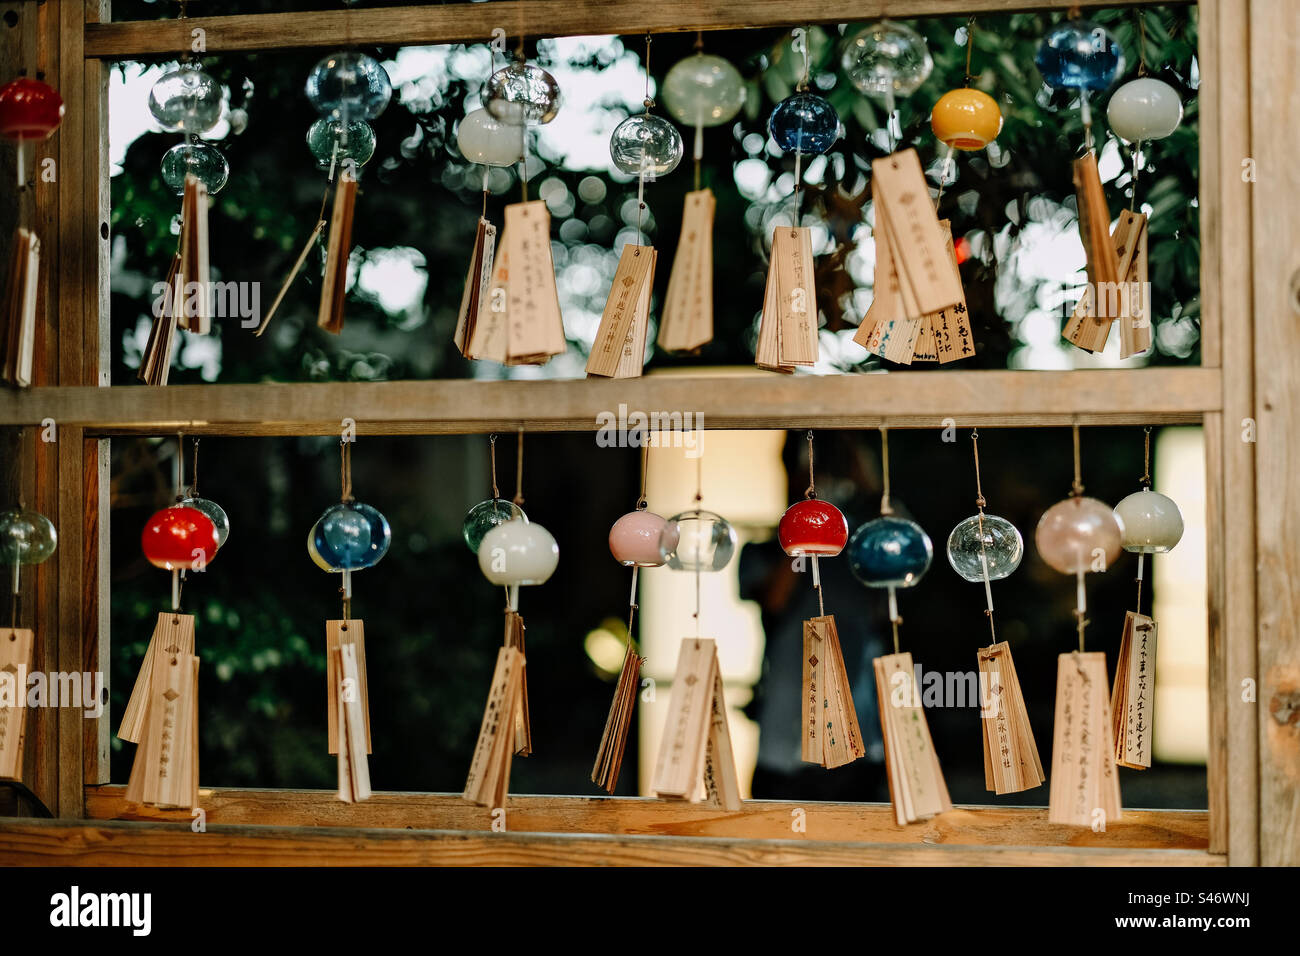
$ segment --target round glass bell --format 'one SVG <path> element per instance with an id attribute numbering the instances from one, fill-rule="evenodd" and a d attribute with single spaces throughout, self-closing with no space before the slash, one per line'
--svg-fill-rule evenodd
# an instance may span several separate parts
<path id="1" fill-rule="evenodd" d="M 691 127 L 711 127 L 730 122 L 738 113 L 746 100 L 746 86 L 740 74 L 730 62 L 720 57 L 700 52 L 681 60 L 670 69 L 664 79 L 662 98 L 668 111 L 678 122 Z"/>
<path id="2" fill-rule="evenodd" d="M 1043 560 L 1057 571 L 1068 574 L 1098 570 L 1104 571 L 1120 554 L 1123 527 L 1111 507 L 1096 498 L 1076 496 L 1059 502 L 1043 513 L 1035 530 L 1035 543 Z"/>
<path id="3" fill-rule="evenodd" d="M 493 528 L 483 537 L 478 553 L 479 566 L 482 572 L 491 583 L 498 585 L 541 585 L 549 579 L 558 565 L 559 549 L 554 537 L 541 525 L 514 518 Z"/>
<path id="4" fill-rule="evenodd" d="M 611 553 L 616 560 L 625 566 L 648 567 L 663 566 L 665 558 L 660 551 L 660 544 L 667 521 L 663 517 L 653 512 L 639 510 L 625 514 L 616 521 L 609 532 L 608 541 Z"/>
<path id="5" fill-rule="evenodd" d="M 42 563 L 53 554 L 57 546 L 57 533 L 53 524 L 48 518 L 38 512 L 24 509 L 11 509 L 0 512 L 0 563 L 8 565 L 32 565 Z"/>
<path id="6" fill-rule="evenodd" d="M 392 96 L 391 80 L 382 65 L 373 57 L 355 51 L 333 53 L 319 61 L 308 76 L 305 92 L 313 106 L 322 116 L 348 120 L 377 118 L 385 110 Z"/>
<path id="7" fill-rule="evenodd" d="M 952 568 L 968 582 L 980 582 L 984 580 L 985 566 L 990 581 L 1004 579 L 1017 569 L 1023 557 L 1023 539 L 1017 528 L 1004 518 L 988 514 L 972 516 L 955 526 L 947 542 L 947 555 Z"/>
<path id="8" fill-rule="evenodd" d="M 479 164 L 493 166 L 509 166 L 520 161 L 523 149 L 521 128 L 517 125 L 510 125 L 495 118 L 488 110 L 480 108 L 465 115 L 460 122 L 457 131 L 457 143 L 460 151 L 466 160 Z"/>
<path id="9" fill-rule="evenodd" d="M 376 138 L 372 127 L 363 120 L 350 120 L 347 124 L 345 137 L 343 123 L 340 119 L 322 118 L 317 120 L 309 127 L 306 138 L 308 148 L 316 160 L 319 169 L 327 170 L 349 161 L 359 168 L 372 159 L 376 146 Z"/>
<path id="10" fill-rule="evenodd" d="M 839 118 L 831 104 L 824 98 L 811 93 L 797 92 L 784 100 L 775 108 L 769 120 L 769 131 L 778 147 L 787 152 L 796 152 L 806 155 L 819 155 L 830 149 L 838 137 L 840 130 Z"/>
<path id="11" fill-rule="evenodd" d="M 883 516 L 861 525 L 849 540 L 847 547 L 850 569 L 860 582 L 870 587 L 913 587 L 929 568 L 933 555 L 933 545 L 928 535 L 916 522 L 895 516 Z"/>
<path id="12" fill-rule="evenodd" d="M 221 84 L 204 71 L 191 64 L 166 73 L 155 82 L 148 97 L 148 109 L 164 131 L 197 134 L 210 130 L 220 122 L 224 95 Z"/>
<path id="13" fill-rule="evenodd" d="M 65 106 L 58 92 L 47 84 L 21 75 L 0 87 L 0 136 L 16 141 L 33 141 L 47 139 L 58 128 L 65 113 Z"/>
<path id="14" fill-rule="evenodd" d="M 1114 512 L 1123 526 L 1122 546 L 1125 551 L 1147 553 L 1160 553 L 1169 551 L 1180 541 L 1184 530 L 1184 522 L 1178 505 L 1169 497 L 1145 488 L 1122 499 L 1115 507 Z"/>
<path id="15" fill-rule="evenodd" d="M 836 556 L 843 550 L 848 538 L 847 522 L 842 512 L 831 503 L 818 499 L 807 499 L 796 502 L 787 509 L 778 523 L 778 540 L 786 554 L 792 556 Z"/>
<path id="16" fill-rule="evenodd" d="M 527 518 L 522 508 L 509 499 L 495 498 L 479 502 L 468 511 L 462 525 L 462 535 L 466 544 L 473 553 L 477 554 L 484 537 L 492 529 L 513 519 L 519 519 L 527 524 Z"/>
<path id="17" fill-rule="evenodd" d="M 671 172 L 678 166 L 683 154 L 683 142 L 680 134 L 671 122 L 651 114 L 636 114 L 619 123 L 612 133 L 610 140 L 610 152 L 613 163 L 622 172 L 629 175 L 644 175 L 648 178 L 658 178 Z"/>
<path id="18" fill-rule="evenodd" d="M 968 151 L 978 150 L 986 146 L 995 139 L 1001 130 L 1003 119 L 1000 109 L 992 97 L 981 91 L 969 88 L 951 90 L 938 100 L 932 110 L 931 121 L 932 130 L 939 141 L 953 148 Z"/>
<path id="19" fill-rule="evenodd" d="M 1162 139 L 1172 134 L 1179 126 L 1183 117 L 1183 104 L 1176 90 L 1165 82 L 1147 77 L 1142 77 L 1123 84 L 1112 94 L 1107 109 L 1107 118 L 1112 131 L 1122 139 L 1131 142 Z"/>
<path id="20" fill-rule="evenodd" d="M 1105 91 L 1122 71 L 1125 63 L 1122 50 L 1115 38 L 1104 28 L 1094 22 L 1086 20 L 1072 20 L 1057 24 L 1045 36 L 1035 56 L 1035 63 L 1046 83 L 1053 88 L 1095 92 Z"/>
<path id="21" fill-rule="evenodd" d="M 543 125 L 552 121 L 558 113 L 561 101 L 560 89 L 553 76 L 541 68 L 516 60 L 490 76 L 483 89 L 482 98 L 492 116 L 509 125 L 518 126 L 523 124 Z"/>
<path id="22" fill-rule="evenodd" d="M 188 497 L 179 502 L 182 507 L 192 508 L 201 512 L 211 520 L 217 533 L 217 548 L 222 547 L 228 538 L 230 530 L 229 518 L 223 508 L 215 502 L 201 497 Z"/>
<path id="23" fill-rule="evenodd" d="M 178 195 L 183 195 L 186 176 L 193 174 L 206 188 L 210 196 L 219 192 L 228 181 L 229 165 L 221 151 L 210 144 L 199 142 L 177 144 L 169 149 L 162 158 L 161 171 L 164 182 Z"/>
<path id="24" fill-rule="evenodd" d="M 864 94 L 878 96 L 906 96 L 916 91 L 932 72 L 933 61 L 924 38 L 912 28 L 897 22 L 883 20 L 864 27 L 848 40 L 842 58 L 842 67 L 853 85 Z"/>
<path id="25" fill-rule="evenodd" d="M 208 516 L 199 510 L 181 505 L 174 505 L 157 511 L 149 520 L 142 533 L 141 544 L 146 559 L 156 567 L 170 571 L 196 569 L 211 561 L 217 551 L 217 530 Z"/>
<path id="26" fill-rule="evenodd" d="M 391 542 L 391 531 L 387 519 L 374 507 L 355 501 L 348 501 L 333 505 L 324 512 L 317 523 L 313 539 L 316 551 L 325 564 L 339 571 L 352 571 L 372 567 L 386 554 Z"/>
<path id="27" fill-rule="evenodd" d="M 736 550 L 737 536 L 729 522 L 715 513 L 698 509 L 673 515 L 666 523 L 659 543 L 660 555 L 666 565 L 675 570 L 711 572 L 722 570 L 730 561 Z"/>

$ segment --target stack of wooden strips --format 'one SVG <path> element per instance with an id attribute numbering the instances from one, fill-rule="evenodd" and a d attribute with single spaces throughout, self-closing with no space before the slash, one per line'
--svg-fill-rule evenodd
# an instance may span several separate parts
<path id="1" fill-rule="evenodd" d="M 587 376 L 617 378 L 636 377 L 642 375 L 648 329 L 650 304 L 657 254 L 653 247 L 630 244 L 624 246 L 586 367 Z"/>
<path id="2" fill-rule="evenodd" d="M 803 626 L 803 705 L 804 713 L 801 755 L 803 761 L 818 764 L 829 769 L 844 765 L 866 754 L 833 616 L 827 615 L 806 620 Z"/>
<path id="3" fill-rule="evenodd" d="M 683 640 L 673 681 L 664 732 L 650 788 L 658 797 L 711 803 L 727 810 L 740 810 L 741 799 L 715 642 L 711 639 L 689 638 Z"/>
<path id="4" fill-rule="evenodd" d="M 26 680 L 34 662 L 34 632 L 29 629 L 0 629 L 0 780 L 21 781 L 23 774 L 23 756 L 25 737 L 26 697 L 27 693 Z"/>
<path id="5" fill-rule="evenodd" d="M 37 305 L 40 289 L 39 277 L 40 243 L 35 233 L 20 226 L 15 232 L 8 269 L 3 312 L 0 316 L 0 378 L 7 384 L 17 387 L 29 387 L 32 383 L 33 362 L 36 336 Z"/>
<path id="6" fill-rule="evenodd" d="M 981 718 L 986 789 L 1001 794 L 1019 792 L 1039 786 L 1046 780 L 1012 657 L 1009 644 L 1004 641 L 978 651 L 978 664 L 981 698 Z"/>
<path id="7" fill-rule="evenodd" d="M 615 792 L 626 748 L 627 738 L 639 684 L 640 669 L 644 661 L 635 650 L 629 640 L 616 686 L 611 707 L 601 739 L 591 777 L 592 781 L 611 795 Z"/>
<path id="8" fill-rule="evenodd" d="M 1123 210 L 1112 235 L 1105 238 L 1105 246 L 1115 257 L 1117 281 L 1092 280 L 1093 273 L 1108 268 L 1110 256 L 1102 257 L 1096 270 L 1091 266 L 1093 254 L 1089 253 L 1089 282 L 1063 332 L 1064 337 L 1078 347 L 1093 352 L 1100 352 L 1105 348 L 1112 324 L 1117 318 L 1120 323 L 1121 359 L 1150 350 L 1152 335 L 1150 289 L 1148 278 L 1148 233 L 1146 216 Z M 1083 196 L 1079 206 L 1083 209 Z"/>
<path id="9" fill-rule="evenodd" d="M 759 367 L 792 374 L 796 366 L 814 366 L 818 356 L 818 311 L 814 280 L 815 276 L 811 240 L 811 229 L 806 227 L 778 226 L 773 233 L 771 256 L 754 360 Z"/>
<path id="10" fill-rule="evenodd" d="M 1152 720 L 1154 711 L 1154 670 L 1156 658 L 1157 624 L 1152 618 L 1130 610 L 1126 615 L 1111 697 L 1111 712 L 1116 763 L 1132 769 L 1145 769 L 1151 766 Z"/>
<path id="11" fill-rule="evenodd" d="M 337 182 L 330 220 L 327 250 L 318 311 L 318 326 L 329 333 L 340 334 L 343 327 L 349 262 L 351 251 L 351 236 L 358 184 L 355 176 L 343 175 Z"/>
<path id="12" fill-rule="evenodd" d="M 872 303 L 853 340 L 877 356 L 902 364 L 923 361 L 951 362 L 973 356 L 975 351 L 949 223 L 937 220 L 917 152 L 909 148 L 873 162 L 872 180 L 876 266 Z"/>
<path id="13" fill-rule="evenodd" d="M 211 330 L 211 292 L 208 237 L 208 198 L 206 186 L 191 174 L 186 177 L 182 204 L 180 242 L 169 268 L 163 292 L 154 302 L 154 318 L 137 375 L 146 384 L 159 386 L 167 385 L 176 330 L 180 328 L 195 334 L 209 334 Z"/>
<path id="14" fill-rule="evenodd" d="M 527 682 L 526 665 L 521 663 L 519 698 L 515 713 L 515 754 L 519 756 L 528 756 L 532 753 L 531 740 L 531 728 Z M 521 661 L 526 660 L 525 633 L 524 623 L 520 614 L 508 609 L 505 613 L 504 646 L 518 651 Z"/>
<path id="15" fill-rule="evenodd" d="M 934 748 L 914 675 L 914 667 L 910 652 L 878 657 L 873 661 L 891 799 L 897 823 L 902 826 L 953 809 Z"/>
<path id="16" fill-rule="evenodd" d="M 479 806 L 503 808 L 508 790 L 512 756 L 516 753 L 525 658 L 516 648 L 503 646 L 499 651 L 486 706 L 463 795 L 464 799 Z"/>
<path id="17" fill-rule="evenodd" d="M 167 612 L 160 614 L 118 732 L 120 739 L 138 744 L 125 795 L 127 802 L 167 808 L 195 808 L 198 804 L 198 673 L 201 659 L 194 655 L 194 616 Z"/>
<path id="18" fill-rule="evenodd" d="M 326 621 L 327 708 L 328 752 L 338 756 L 338 798 L 346 803 L 366 799 L 371 795 L 367 755 L 372 753 L 368 700 L 368 688 L 363 621 L 359 619 Z"/>
<path id="19" fill-rule="evenodd" d="M 1101 828 L 1121 817 L 1120 792 L 1115 760 L 1104 654 L 1071 652 L 1059 655 L 1053 739 L 1052 770 L 1049 792 L 1049 822 Z"/>
<path id="20" fill-rule="evenodd" d="M 711 190 L 705 189 L 686 193 L 680 238 L 673 264 L 657 337 L 657 345 L 666 351 L 695 352 L 713 339 L 713 273 L 712 232 L 716 202 Z"/>

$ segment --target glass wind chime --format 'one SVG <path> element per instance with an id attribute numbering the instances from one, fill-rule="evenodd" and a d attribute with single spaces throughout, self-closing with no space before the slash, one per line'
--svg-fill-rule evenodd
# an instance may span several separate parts
<path id="1" fill-rule="evenodd" d="M 853 701 L 851 681 L 845 667 L 834 617 L 825 613 L 819 558 L 839 556 L 848 540 L 847 522 L 842 512 L 831 503 L 817 498 L 815 482 L 813 433 L 808 431 L 809 484 L 804 500 L 796 502 L 787 509 L 778 523 L 778 540 L 785 553 L 802 563 L 804 557 L 810 559 L 813 586 L 817 592 L 820 614 L 803 622 L 801 716 L 801 760 L 831 769 L 849 763 L 865 754 L 860 727 Z"/>
<path id="2" fill-rule="evenodd" d="M 66 109 L 58 92 L 44 82 L 26 76 L 24 48 L 19 57 L 21 65 L 19 76 L 0 87 L 0 135 L 16 144 L 17 221 L 6 274 L 5 297 L 0 318 L 0 381 L 12 386 L 25 388 L 32 384 L 36 334 L 36 312 L 40 287 L 40 243 L 29 207 L 34 194 L 28 183 L 29 173 L 34 174 L 34 163 L 28 163 L 29 145 L 49 139 L 60 125 Z M 25 37 L 25 32 L 20 25 L 18 33 Z"/>
<path id="3" fill-rule="evenodd" d="M 843 68 L 860 93 L 884 100 L 889 154 L 872 162 L 872 206 L 876 261 L 872 304 L 853 339 L 872 353 L 893 362 L 910 365 L 915 359 L 949 361 L 974 354 L 950 228 L 938 220 L 918 155 L 914 149 L 894 149 L 901 134 L 896 113 L 897 97 L 912 95 L 928 77 L 934 65 L 924 38 L 907 26 L 887 20 L 866 26 L 849 41 L 843 55 Z"/>
<path id="4" fill-rule="evenodd" d="M 650 112 L 655 104 L 650 94 L 650 38 L 646 36 L 644 112 L 627 118 L 613 130 L 610 140 L 611 160 L 620 171 L 637 179 L 637 230 L 639 242 L 624 245 L 586 366 L 588 377 L 624 378 L 641 376 L 644 364 L 657 251 L 645 242 L 643 227 L 646 208 L 645 185 L 675 171 L 683 155 L 682 138 L 672 123 Z"/>
<path id="5" fill-rule="evenodd" d="M 668 710 L 650 788 L 657 797 L 695 802 L 707 801 L 728 810 L 739 810 L 741 801 L 722 680 L 715 640 L 701 637 L 701 575 L 725 569 L 736 551 L 737 535 L 728 521 L 716 513 L 702 509 L 702 457 L 698 457 L 694 508 L 671 516 L 664 525 L 659 544 L 661 560 L 671 569 L 692 572 L 695 586 L 695 636 L 682 639 L 672 685 Z"/>
<path id="6" fill-rule="evenodd" d="M 195 486 L 186 491 L 183 480 L 183 441 L 178 438 L 175 465 L 175 504 L 156 512 L 146 524 L 140 540 L 145 557 L 154 566 L 172 573 L 171 611 L 160 612 L 118 731 L 119 739 L 138 744 L 126 792 L 127 803 L 176 808 L 192 808 L 198 805 L 198 717 L 197 700 L 200 659 L 195 653 L 195 618 L 181 611 L 182 585 L 190 571 L 204 572 L 229 534 L 229 521 L 217 503 L 197 497 Z"/>
<path id="7" fill-rule="evenodd" d="M 608 540 L 610 551 L 617 562 L 632 569 L 627 630 L 627 644 L 610 711 L 598 750 L 591 780 L 611 795 L 615 792 L 625 750 L 632 713 L 639 685 L 640 669 L 644 662 L 636 647 L 633 628 L 637 603 L 639 569 L 664 566 L 667 559 L 660 547 L 667 523 L 663 517 L 649 510 L 646 486 L 649 447 L 646 443 L 641 450 L 641 492 L 634 510 L 621 516 L 610 529 Z"/>
<path id="8" fill-rule="evenodd" d="M 559 548 L 552 534 L 540 524 L 530 521 L 521 509 L 524 502 L 522 491 L 524 432 L 519 430 L 516 464 L 516 493 L 509 511 L 500 509 L 501 501 L 496 485 L 494 443 L 492 460 L 493 498 L 474 507 L 467 516 L 463 535 L 473 551 L 473 539 L 478 537 L 478 566 L 488 581 L 505 589 L 506 602 L 503 646 L 499 650 L 481 726 L 463 794 L 464 799 L 481 807 L 504 807 L 513 755 L 527 756 L 532 753 L 526 670 L 524 623 L 519 613 L 519 586 L 538 586 L 550 579 L 558 564 Z"/>
<path id="9" fill-rule="evenodd" d="M 794 180 L 791 225 L 776 225 L 773 230 L 768 273 L 755 350 L 755 364 L 762 368 L 792 374 L 796 367 L 816 365 L 819 351 L 818 334 L 819 309 L 817 304 L 811 228 L 801 226 L 801 200 L 804 157 L 825 154 L 841 135 L 841 123 L 832 105 L 824 98 L 808 91 L 811 66 L 806 29 L 797 30 L 791 49 L 803 56 L 803 70 L 795 92 L 776 106 L 769 118 L 768 132 L 781 151 L 794 154 Z"/>
<path id="10" fill-rule="evenodd" d="M 527 199 L 527 129 L 552 122 L 561 106 L 560 88 L 550 73 L 524 60 L 522 41 L 513 61 L 491 75 L 480 92 L 484 107 L 466 115 L 458 131 L 458 144 L 465 159 L 484 165 L 484 198 L 454 337 L 458 349 L 467 358 L 493 361 L 506 365 L 541 365 L 567 350 L 550 245 L 550 217 L 545 201 Z M 486 218 L 488 166 L 508 166 L 518 161 L 522 201 L 505 207 L 499 242 L 496 228 Z"/>
<path id="11" fill-rule="evenodd" d="M 391 528 L 385 516 L 373 507 L 356 500 L 352 493 L 352 440 L 345 438 L 340 444 L 341 466 L 341 500 L 326 509 L 307 534 L 308 557 L 322 570 L 341 575 L 342 619 L 326 620 L 327 729 L 329 753 L 338 756 L 338 799 L 347 803 L 367 799 L 372 795 L 367 755 L 372 752 L 368 699 L 368 686 L 363 619 L 352 617 L 352 573 L 375 566 L 387 554 L 391 541 Z"/>
<path id="12" fill-rule="evenodd" d="M 713 339 L 713 256 L 712 235 L 716 202 L 711 189 L 702 186 L 704 129 L 723 125 L 736 118 L 746 99 L 746 84 L 736 68 L 723 58 L 703 52 L 702 34 L 697 35 L 696 52 L 675 64 L 665 76 L 662 96 L 668 112 L 684 127 L 693 128 L 694 188 L 685 198 L 680 236 L 659 325 L 657 345 L 666 351 L 693 353 Z"/>
<path id="13" fill-rule="evenodd" d="M 1123 529 L 1122 548 L 1138 555 L 1136 609 L 1126 613 L 1111 697 L 1115 759 L 1119 765 L 1133 769 L 1145 769 L 1151 766 L 1157 627 L 1153 617 L 1143 614 L 1141 601 L 1145 557 L 1150 554 L 1169 552 L 1181 539 L 1184 527 L 1181 511 L 1173 500 L 1151 489 L 1150 446 L 1150 426 L 1145 428 L 1145 469 L 1141 479 L 1142 489 L 1122 499 L 1114 509 Z"/>
<path id="14" fill-rule="evenodd" d="M 986 513 L 979 466 L 978 430 L 971 431 L 975 468 L 977 514 L 958 523 L 950 534 L 947 544 L 948 562 L 964 580 L 974 583 L 983 583 L 987 602 L 985 613 L 989 623 L 990 645 L 978 651 L 981 704 L 981 721 L 986 789 L 1002 794 L 1018 792 L 1039 786 L 1046 780 L 1008 642 L 998 642 L 994 622 L 992 582 L 1006 578 L 1018 568 L 1023 556 L 1023 541 L 1019 530 L 1007 519 Z"/>
<path id="15" fill-rule="evenodd" d="M 1078 425 L 1073 426 L 1074 479 L 1070 496 L 1051 507 L 1041 517 L 1035 530 L 1035 543 L 1042 559 L 1052 568 L 1076 578 L 1076 622 L 1079 650 L 1059 655 L 1049 798 L 1049 821 L 1085 827 L 1120 819 L 1121 805 L 1113 742 L 1105 656 L 1102 652 L 1085 652 L 1086 604 L 1085 574 L 1105 572 L 1119 555 L 1124 530 L 1114 510 L 1099 499 L 1083 496 Z"/>
<path id="16" fill-rule="evenodd" d="M 20 577 L 22 565 L 35 566 L 49 559 L 57 548 L 57 534 L 53 523 L 41 513 L 26 508 L 21 498 L 17 507 L 0 511 L 0 563 L 12 566 L 9 621 L 8 626 L 0 628 L 0 781 L 22 781 L 27 685 L 27 677 L 34 664 L 35 635 L 33 629 L 20 627 Z"/>
<path id="17" fill-rule="evenodd" d="M 847 547 L 851 572 L 867 587 L 887 589 L 894 653 L 877 657 L 873 662 L 890 794 L 896 820 L 902 826 L 953 808 L 928 728 L 910 652 L 900 652 L 897 589 L 914 587 L 928 570 L 933 556 L 932 540 L 916 522 L 895 515 L 890 498 L 888 431 L 882 425 L 881 434 L 883 488 L 881 502 L 881 516 L 863 524 L 852 534 Z"/>
<path id="18" fill-rule="evenodd" d="M 164 292 L 155 309 L 155 315 L 137 375 L 145 384 L 162 386 L 168 382 L 176 328 L 195 334 L 209 334 L 211 330 L 208 218 L 209 199 L 226 186 L 230 168 L 220 149 L 196 138 L 214 128 L 221 121 L 225 94 L 221 85 L 194 62 L 188 60 L 159 78 L 151 89 L 147 103 L 154 120 L 163 131 L 182 134 L 185 140 L 170 148 L 163 156 L 160 173 L 167 186 L 182 198 L 177 249 L 170 264 Z"/>

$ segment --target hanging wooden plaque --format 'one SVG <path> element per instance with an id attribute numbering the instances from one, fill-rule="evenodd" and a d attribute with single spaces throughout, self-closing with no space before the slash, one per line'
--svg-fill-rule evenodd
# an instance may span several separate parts
<path id="1" fill-rule="evenodd" d="M 358 698 L 360 720 L 364 729 L 364 753 L 372 753 L 370 728 L 364 630 L 364 621 L 360 619 L 326 621 L 327 708 L 328 754 L 338 754 L 340 745 L 340 727 L 339 700 L 354 696 Z M 344 684 L 345 677 L 338 667 L 340 659 L 336 651 L 345 644 L 355 648 L 357 676 L 354 684 Z"/>
<path id="2" fill-rule="evenodd" d="M 27 677 L 33 665 L 34 657 L 34 632 L 29 629 L 11 629 L 0 629 L 0 780 L 17 781 L 22 779 L 26 718 Z"/>
<path id="3" fill-rule="evenodd" d="M 144 729 L 149 697 L 155 666 L 158 659 L 178 652 L 192 654 L 195 650 L 194 616 L 170 611 L 160 613 L 141 664 L 136 681 L 124 712 L 117 736 L 122 740 L 133 743 L 140 743 Z"/>
<path id="4" fill-rule="evenodd" d="M 511 364 L 544 364 L 551 356 L 565 352 L 567 348 L 556 285 L 551 246 L 549 213 L 545 202 L 540 200 L 508 205 L 505 210 L 505 226 L 501 244 L 511 266 L 507 273 L 505 306 L 508 328 L 506 347 L 506 363 Z"/>
<path id="5" fill-rule="evenodd" d="M 629 642 L 617 682 L 610 710 L 598 750 L 591 780 L 611 795 L 615 792 L 627 743 L 627 739 L 639 684 L 640 670 L 643 660 Z"/>
<path id="6" fill-rule="evenodd" d="M 633 377 L 641 375 L 649 317 L 649 308 L 656 254 L 652 247 L 629 244 L 624 246 L 586 368 L 589 377 Z"/>
<path id="7" fill-rule="evenodd" d="M 523 673 L 524 657 L 515 648 L 503 646 L 499 651 L 490 689 L 463 796 L 465 800 L 480 806 L 503 807 L 508 789 L 511 761 L 516 748 L 516 717 Z"/>
<path id="8" fill-rule="evenodd" d="M 674 260 L 660 322 L 657 340 L 659 347 L 667 351 L 693 352 L 712 340 L 713 332 L 713 275 L 712 233 L 716 203 L 712 191 L 705 189 L 686 193 L 680 239 Z"/>
<path id="9" fill-rule="evenodd" d="M 726 809 L 739 809 L 739 787 L 731 745 L 715 642 L 711 639 L 686 638 L 682 642 L 671 691 L 666 723 L 650 789 L 659 797 L 699 802 L 706 799 L 715 799 Z"/>
<path id="10" fill-rule="evenodd" d="M 182 206 L 180 246 L 180 264 L 178 282 L 180 307 L 175 318 L 179 327 L 195 334 L 209 334 L 211 330 L 209 249 L 208 244 L 208 195 L 206 186 L 191 174 L 186 177 Z"/>
<path id="11" fill-rule="evenodd" d="M 1154 672 L 1156 653 L 1157 625 L 1150 617 L 1131 611 L 1126 614 L 1111 699 L 1112 736 L 1115 742 L 1115 758 L 1118 765 L 1133 769 L 1148 769 L 1151 765 L 1152 728 L 1154 708 Z"/>
<path id="12" fill-rule="evenodd" d="M 351 232 L 358 184 L 355 178 L 344 176 L 339 179 L 332 208 L 326 257 L 318 315 L 318 327 L 335 334 L 342 332 L 349 262 L 351 251 Z"/>
<path id="13" fill-rule="evenodd" d="M 1120 792 L 1115 760 L 1104 654 L 1071 652 L 1059 655 L 1053 740 L 1052 769 L 1049 791 L 1049 822 L 1091 827 L 1105 826 L 1121 817 Z"/>
<path id="14" fill-rule="evenodd" d="M 897 823 L 903 825 L 953 809 L 933 745 L 915 679 L 913 662 L 909 652 L 877 657 L 873 662 L 875 673 L 891 800 Z"/>
<path id="15" fill-rule="evenodd" d="M 457 347 L 465 357 L 475 357 L 469 354 L 469 345 L 473 337 L 482 305 L 488 295 L 491 284 L 497 231 L 496 227 L 481 217 L 477 225 L 471 259 L 460 306 L 454 340 Z"/>
<path id="16" fill-rule="evenodd" d="M 358 644 L 348 641 L 345 636 L 331 652 L 338 681 L 338 695 L 336 703 L 338 715 L 338 800 L 345 802 L 355 802 L 367 799 L 372 795 L 368 765 L 369 742 L 368 719 L 362 704 L 362 696 L 358 688 L 364 685 L 364 678 L 360 670 Z"/>
<path id="17" fill-rule="evenodd" d="M 0 363 L 0 376 L 6 384 L 24 388 L 31 386 L 36 332 L 36 317 L 40 286 L 40 243 L 35 233 L 20 226 L 15 232 L 10 257 L 3 312 L 0 316 L 0 345 L 3 349 L 3 357 Z"/>
<path id="18" fill-rule="evenodd" d="M 1000 794 L 1018 792 L 1042 785 L 1045 778 L 1008 642 L 1004 641 L 979 650 L 978 654 L 981 700 L 981 723 L 984 748 L 986 788 Z"/>

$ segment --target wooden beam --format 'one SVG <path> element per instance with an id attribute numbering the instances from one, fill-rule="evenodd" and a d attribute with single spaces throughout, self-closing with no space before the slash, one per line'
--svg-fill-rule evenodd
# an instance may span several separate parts
<path id="1" fill-rule="evenodd" d="M 1219 866 L 1224 859 L 1201 850 L 1114 849 L 1086 847 L 938 846 L 827 842 L 804 839 L 736 839 L 697 837 L 335 828 L 331 829 L 209 826 L 205 833 L 193 833 L 189 824 L 65 821 L 0 821 L 0 860 L 8 865 L 101 866 L 372 866 L 571 865 L 575 866 L 764 865 L 1047 866 Z"/>
<path id="2" fill-rule="evenodd" d="M 1025 10 L 1062 10 L 1110 5 L 1099 0 L 905 0 L 807 0 L 796 9 L 786 0 L 731 0 L 702 4 L 687 0 L 662 0 L 654 4 L 617 0 L 502 0 L 490 4 L 466 3 L 359 10 L 341 10 L 136 21 L 90 25 L 86 32 L 86 56 L 117 59 L 191 51 L 194 30 L 202 30 L 209 55 L 233 51 L 310 47 L 395 45 L 408 46 L 489 41 L 495 28 L 505 29 L 513 44 L 516 36 L 616 35 L 791 27 L 809 23 L 867 22 L 887 15 L 895 19 L 926 16 L 1008 13 Z M 1159 3 L 1163 0 L 1129 0 L 1129 5 Z"/>
<path id="3" fill-rule="evenodd" d="M 480 433 L 524 427 L 534 431 L 596 431 L 602 415 L 633 411 L 702 414 L 704 428 L 859 428 L 876 426 L 942 428 L 949 419 L 959 426 L 1103 424 L 1199 423 L 1204 412 L 1219 410 L 1220 370 L 1196 368 L 1156 368 L 1055 372 L 1001 371 L 924 372 L 788 377 L 763 372 L 704 376 L 664 374 L 635 379 L 526 382 L 454 380 L 371 383 L 276 384 L 44 389 L 32 392 L 0 394 L 0 425 L 38 421 L 47 416 L 98 435 L 187 433 L 241 435 L 337 434 L 344 418 L 354 419 L 360 434 L 425 434 Z"/>
<path id="4" fill-rule="evenodd" d="M 1208 847 L 1208 815 L 1203 811 L 1125 810 L 1123 820 L 1110 824 L 1105 832 L 1048 824 L 1045 808 L 959 807 L 923 824 L 899 827 L 888 804 L 745 801 L 740 811 L 728 812 L 705 806 L 643 798 L 509 796 L 506 808 L 506 827 L 511 832 L 644 834 L 701 837 L 776 839 L 791 838 L 796 817 L 804 824 L 803 840 L 938 845 L 1012 845 L 1204 850 Z M 333 791 L 202 789 L 199 798 L 208 824 L 490 831 L 493 811 L 467 804 L 459 794 L 377 793 L 365 803 L 348 805 L 338 801 Z M 189 823 L 192 813 L 127 805 L 122 786 L 87 787 L 86 816 L 91 819 Z"/>

